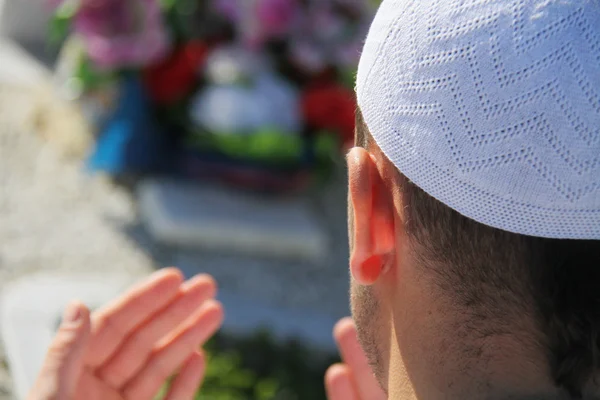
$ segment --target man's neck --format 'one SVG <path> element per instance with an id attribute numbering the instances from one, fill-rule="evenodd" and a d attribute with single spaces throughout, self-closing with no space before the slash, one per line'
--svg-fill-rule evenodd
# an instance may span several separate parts
<path id="1" fill-rule="evenodd" d="M 481 399 L 490 400 L 556 400 L 569 399 L 552 382 L 546 358 L 538 346 L 522 337 L 510 334 L 487 335 L 483 340 L 472 340 L 474 333 L 459 330 L 468 328 L 451 327 L 448 319 L 433 316 L 421 320 L 410 329 L 395 329 L 396 340 L 392 347 L 389 369 L 388 386 L 389 400 Z"/>
<path id="2" fill-rule="evenodd" d="M 406 382 L 402 385 L 391 387 L 389 393 L 388 400 L 462 400 L 466 399 L 475 400 L 570 400 L 574 399 L 567 394 L 558 390 L 554 389 L 545 392 L 541 391 L 537 392 L 530 390 L 526 393 L 522 393 L 517 391 L 505 390 L 494 388 L 481 388 L 474 387 L 470 390 L 466 389 L 460 390 L 449 388 L 446 392 L 427 390 L 427 393 L 417 394 L 418 391 L 410 383 Z M 584 396 L 583 399 L 587 399 L 600 400 L 599 396 Z"/>

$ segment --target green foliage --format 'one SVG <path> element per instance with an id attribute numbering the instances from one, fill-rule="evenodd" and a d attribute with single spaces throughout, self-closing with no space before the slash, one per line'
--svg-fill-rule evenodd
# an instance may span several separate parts
<path id="1" fill-rule="evenodd" d="M 316 135 L 314 147 L 316 158 L 316 165 L 317 179 L 316 184 L 321 185 L 326 184 L 333 175 L 337 165 L 344 160 L 340 150 L 342 145 L 338 136 L 333 133 L 322 131 Z"/>
<path id="2" fill-rule="evenodd" d="M 161 8 L 164 10 L 169 11 L 173 10 L 181 14 L 188 15 L 192 13 L 197 9 L 198 5 L 198 0 L 160 0 Z"/>
<path id="3" fill-rule="evenodd" d="M 263 331 L 250 338 L 237 338 L 217 337 L 211 345 L 214 351 L 233 352 L 239 355 L 239 368 L 251 370 L 256 378 L 252 390 L 244 392 L 246 400 L 302 400 L 307 399 L 316 400 L 325 399 L 323 380 L 325 371 L 330 365 L 338 360 L 336 355 L 318 353 L 295 341 L 289 341 L 285 343 L 278 343 L 268 333 Z"/>
<path id="4" fill-rule="evenodd" d="M 305 346 L 297 342 L 277 343 L 267 332 L 261 332 L 252 337 L 246 338 L 235 338 L 219 335 L 206 346 L 205 351 L 209 360 L 205 380 L 195 400 L 326 400 L 323 382 L 324 373 L 328 366 L 339 360 L 336 355 L 313 352 Z"/>
<path id="5" fill-rule="evenodd" d="M 160 0 L 160 4 L 164 11 L 165 10 L 169 10 L 173 8 L 176 5 L 177 1 L 178 0 Z"/>
<path id="6" fill-rule="evenodd" d="M 197 12 L 200 2 L 197 0 L 160 0 L 160 4 L 163 11 L 163 16 L 166 22 L 166 24 L 174 40 L 179 43 L 188 40 L 193 36 L 186 25 L 188 21 L 195 12 Z"/>
<path id="7" fill-rule="evenodd" d="M 214 354 L 209 357 L 209 362 L 205 382 L 202 389 L 198 394 L 196 400 L 219 400 L 217 399 L 240 400 L 247 399 L 250 394 L 257 400 L 268 400 L 273 398 L 278 388 L 278 384 L 274 380 L 267 378 L 260 378 L 252 371 L 243 367 L 240 355 L 234 351 L 228 351 L 221 354 Z"/>
<path id="8" fill-rule="evenodd" d="M 201 149 L 208 150 L 215 150 L 232 157 L 253 160 L 258 160 L 274 162 L 297 162 L 302 156 L 303 146 L 302 139 L 297 135 L 286 134 L 275 130 L 265 129 L 250 135 L 248 134 L 212 134 L 205 132 L 199 132 L 188 137 L 188 145 Z"/>
<path id="9" fill-rule="evenodd" d="M 334 133 L 319 131 L 309 143 L 305 143 L 303 138 L 297 135 L 287 134 L 274 130 L 264 129 L 252 134 L 213 134 L 203 131 L 194 132 L 187 137 L 186 144 L 190 147 L 202 150 L 215 151 L 235 159 L 261 162 L 267 164 L 292 166 L 301 164 L 305 156 L 306 146 L 310 146 L 316 157 L 315 170 L 320 181 L 326 181 L 330 175 L 340 148 L 339 138 Z"/>
<path id="10" fill-rule="evenodd" d="M 341 71 L 340 72 L 340 83 L 346 87 L 352 89 L 354 89 L 355 86 L 357 70 L 354 68 L 348 68 Z"/>
<path id="11" fill-rule="evenodd" d="M 52 16 L 50 20 L 49 30 L 50 42 L 54 44 L 60 44 L 68 36 L 73 18 L 76 14 L 79 7 L 79 0 L 64 0 L 59 6 Z"/>
<path id="12" fill-rule="evenodd" d="M 113 73 L 101 71 L 97 70 L 87 56 L 82 56 L 74 72 L 74 78 L 79 80 L 82 85 L 84 91 L 89 91 L 101 88 L 115 80 L 115 74 Z"/>

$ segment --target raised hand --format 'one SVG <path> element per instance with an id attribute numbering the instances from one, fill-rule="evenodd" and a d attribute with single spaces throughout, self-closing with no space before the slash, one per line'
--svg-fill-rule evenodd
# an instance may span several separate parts
<path id="1" fill-rule="evenodd" d="M 135 286 L 120 297 L 91 315 L 86 307 L 79 303 L 73 303 L 67 309 L 62 323 L 47 354 L 44 364 L 28 400 L 151 400 L 171 375 L 179 373 L 173 382 L 166 400 L 193 399 L 203 377 L 205 364 L 200 346 L 216 332 L 222 323 L 223 313 L 221 305 L 213 299 L 216 291 L 214 280 L 206 275 L 199 275 L 185 282 L 177 269 L 164 269 L 152 275 L 149 279 Z"/>
<path id="2" fill-rule="evenodd" d="M 334 336 L 341 354 L 343 362 L 332 366 L 328 369 L 325 378 L 325 382 L 327 394 L 329 400 L 384 400 L 388 398 L 379 386 L 374 376 L 363 351 L 358 342 L 356 330 L 354 323 L 351 318 L 344 318 L 335 325 L 334 332 Z"/>

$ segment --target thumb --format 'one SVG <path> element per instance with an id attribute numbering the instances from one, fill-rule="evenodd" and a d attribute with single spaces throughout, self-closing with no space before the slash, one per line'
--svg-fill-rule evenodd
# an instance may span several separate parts
<path id="1" fill-rule="evenodd" d="M 91 333 L 90 313 L 86 306 L 78 302 L 73 302 L 66 308 L 62 322 L 49 348 L 39 376 L 30 395 L 28 400 L 44 400 L 48 399 L 67 400 L 73 397 L 79 378 L 84 366 L 84 358 Z"/>

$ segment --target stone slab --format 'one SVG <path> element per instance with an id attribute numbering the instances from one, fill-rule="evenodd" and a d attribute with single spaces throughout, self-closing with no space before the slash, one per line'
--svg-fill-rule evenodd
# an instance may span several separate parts
<path id="1" fill-rule="evenodd" d="M 318 262 L 326 257 L 329 247 L 328 235 L 307 203 L 300 198 L 290 197 L 261 197 L 227 188 L 159 180 L 150 180 L 140 185 L 138 196 L 142 218 L 154 238 L 166 244 L 185 247 L 237 252 L 251 255 L 270 256 L 297 259 Z"/>

